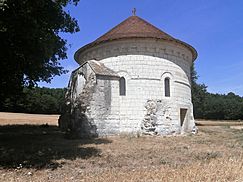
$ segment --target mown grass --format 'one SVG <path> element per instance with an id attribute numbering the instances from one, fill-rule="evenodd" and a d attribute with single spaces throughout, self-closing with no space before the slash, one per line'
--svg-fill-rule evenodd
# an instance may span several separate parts
<path id="1" fill-rule="evenodd" d="M 42 126 L 19 125 L 15 126 L 0 126 L 0 181 L 147 181 L 243 181 L 243 130 L 235 130 L 228 127 L 206 126 L 201 126 L 198 135 L 167 137 L 147 137 L 143 136 L 135 137 L 129 136 L 113 137 L 81 140 L 70 140 L 66 139 L 64 133 L 60 132 L 56 126 Z"/>

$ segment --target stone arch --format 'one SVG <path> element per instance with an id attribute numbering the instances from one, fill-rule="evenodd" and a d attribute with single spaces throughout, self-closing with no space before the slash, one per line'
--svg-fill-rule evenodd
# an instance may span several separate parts
<path id="1" fill-rule="evenodd" d="M 170 97 L 170 89 L 171 91 L 170 86 L 170 78 L 168 77 L 167 76 L 164 80 L 164 85 L 165 97 Z"/>
<path id="2" fill-rule="evenodd" d="M 119 92 L 120 96 L 125 96 L 126 94 L 126 79 L 124 77 L 120 77 L 119 82 Z"/>
<path id="3" fill-rule="evenodd" d="M 129 87 L 129 81 L 131 78 L 131 77 L 128 73 L 127 71 L 121 70 L 116 73 L 120 76 L 119 83 L 119 94 L 120 96 L 124 96 L 127 95 Z M 123 88 L 123 90 L 121 90 L 121 86 L 125 86 Z M 125 93 L 123 92 L 122 94 L 121 91 L 125 91 Z"/>
<path id="4" fill-rule="evenodd" d="M 174 79 L 173 75 L 169 72 L 164 72 L 161 76 L 161 83 L 163 87 L 162 86 L 163 90 L 162 92 L 163 94 L 163 98 L 169 98 L 173 96 L 174 84 L 173 85 Z"/>

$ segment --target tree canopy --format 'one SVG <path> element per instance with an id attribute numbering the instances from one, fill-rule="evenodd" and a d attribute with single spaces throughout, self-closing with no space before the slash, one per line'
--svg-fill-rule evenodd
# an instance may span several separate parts
<path id="1" fill-rule="evenodd" d="M 194 116 L 197 118 L 202 118 L 204 113 L 204 109 L 205 101 L 207 93 L 207 86 L 203 84 L 198 84 L 197 82 L 198 76 L 194 66 L 194 63 L 191 68 L 191 87 L 192 97 L 192 101 L 194 108 Z"/>
<path id="2" fill-rule="evenodd" d="M 0 75 L 0 108 L 2 105 L 5 98 L 15 98 L 23 92 L 23 86 L 32 87 L 40 81 L 50 82 L 53 77 L 67 72 L 59 63 L 60 60 L 67 58 L 66 49 L 67 51 L 66 40 L 59 36 L 59 32 L 72 33 L 79 31 L 79 28 L 76 20 L 70 16 L 70 14 L 63 9 L 69 4 L 76 5 L 79 0 L 39 0 L 35 1 L 31 0 L 0 0 L 0 31 L 1 43 L 0 66 L 1 70 Z"/>
<path id="3" fill-rule="evenodd" d="M 35 88 L 25 88 L 24 87 L 22 96 L 15 102 L 14 102 L 10 99 L 5 99 L 5 101 L 2 108 L 0 108 L 0 111 L 17 112 L 31 113 L 42 114 L 60 114 L 64 105 L 65 101 L 64 97 L 66 90 L 67 89 L 59 88 L 48 88 L 42 87 L 44 88 L 37 87 L 33 87 Z"/>
<path id="4" fill-rule="evenodd" d="M 193 64 L 191 72 L 191 76 L 192 100 L 194 108 L 194 114 L 195 118 L 205 119 L 228 120 L 232 120 L 243 119 L 243 97 L 241 97 L 231 92 L 227 94 L 218 94 L 210 93 L 207 91 L 207 87 L 203 84 L 199 84 L 196 82 L 198 77 Z"/>

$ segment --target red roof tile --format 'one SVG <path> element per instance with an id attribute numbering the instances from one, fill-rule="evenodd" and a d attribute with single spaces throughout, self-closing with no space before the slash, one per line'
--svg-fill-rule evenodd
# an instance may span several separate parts
<path id="1" fill-rule="evenodd" d="M 162 31 L 146 21 L 141 18 L 137 16 L 131 16 L 125 20 L 100 37 L 93 42 L 79 49 L 75 54 L 75 58 L 77 58 L 77 53 L 88 48 L 103 42 L 120 39 L 135 38 L 150 38 L 161 39 L 174 42 L 179 43 L 185 46 L 191 51 L 193 56 L 193 60 L 195 60 L 197 56 L 197 52 L 196 51 L 193 47 L 188 44 L 184 42 L 174 38 L 168 34 Z"/>
<path id="2" fill-rule="evenodd" d="M 131 38 L 135 37 L 144 38 L 149 38 L 168 39 L 174 39 L 174 38 L 157 28 L 144 20 L 137 16 L 131 16 L 119 24 L 102 36 L 93 42 L 97 42 L 96 43 L 105 41 L 110 40 L 126 38 Z"/>

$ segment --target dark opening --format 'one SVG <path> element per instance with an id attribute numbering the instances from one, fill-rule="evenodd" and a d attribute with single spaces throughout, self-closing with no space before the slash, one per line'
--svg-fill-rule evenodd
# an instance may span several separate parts
<path id="1" fill-rule="evenodd" d="M 121 77 L 119 80 L 119 88 L 120 94 L 121 96 L 125 96 L 126 94 L 126 81 L 124 77 Z"/>
<path id="2" fill-rule="evenodd" d="M 187 109 L 185 109 L 181 108 L 180 111 L 180 123 L 182 127 L 183 125 L 183 124 L 185 120 L 187 112 Z"/>
<path id="3" fill-rule="evenodd" d="M 165 78 L 164 82 L 165 88 L 165 97 L 170 97 L 170 79 L 169 78 Z"/>

